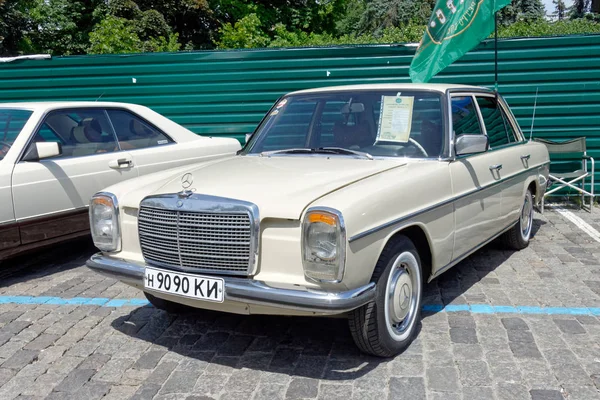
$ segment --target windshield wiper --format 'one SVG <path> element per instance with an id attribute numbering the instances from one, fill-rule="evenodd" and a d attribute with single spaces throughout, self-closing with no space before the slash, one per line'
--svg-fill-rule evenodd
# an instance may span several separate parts
<path id="1" fill-rule="evenodd" d="M 365 158 L 371 160 L 374 158 L 369 153 L 352 150 L 338 147 L 321 147 L 319 148 L 294 148 L 278 150 L 263 152 L 260 153 L 260 156 L 268 156 L 276 154 L 332 154 L 349 155 L 353 155 Z"/>
<path id="2" fill-rule="evenodd" d="M 285 149 L 269 151 L 264 151 L 260 153 L 260 156 L 268 156 L 276 154 L 284 154 L 289 153 L 287 154 L 302 153 L 314 153 L 314 149 L 308 148 L 288 148 L 290 149 Z"/>
<path id="3" fill-rule="evenodd" d="M 354 150 L 338 147 L 322 147 L 317 149 L 317 151 L 323 151 L 330 152 L 336 154 L 341 154 L 354 155 L 366 158 L 373 161 L 373 157 L 370 153 Z"/>

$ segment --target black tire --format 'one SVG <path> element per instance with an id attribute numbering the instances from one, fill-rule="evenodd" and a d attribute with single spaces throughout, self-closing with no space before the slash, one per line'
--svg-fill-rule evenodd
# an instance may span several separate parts
<path id="1" fill-rule="evenodd" d="M 147 299 L 155 308 L 166 311 L 166 312 L 174 314 L 182 314 L 190 312 L 190 307 L 184 305 L 160 298 L 156 297 L 151 294 L 144 292 L 144 294 Z"/>
<path id="2" fill-rule="evenodd" d="M 531 190 L 528 189 L 524 198 L 519 220 L 513 227 L 502 235 L 502 240 L 504 247 L 513 250 L 521 250 L 529 246 L 531 236 L 533 216 L 534 211 L 533 206 L 533 196 Z M 524 219 L 524 213 L 529 215 Z"/>
<path id="3" fill-rule="evenodd" d="M 423 281 L 421 263 L 417 250 L 413 242 L 405 236 L 400 236 L 385 247 L 377 263 L 371 280 L 376 283 L 376 291 L 375 300 L 349 313 L 349 327 L 356 345 L 365 353 L 380 357 L 392 357 L 403 351 L 414 339 L 417 333 L 420 317 L 423 286 Z M 409 308 L 408 313 L 405 318 L 407 325 L 400 335 L 394 336 L 391 332 L 396 332 L 389 318 L 392 314 L 393 305 L 386 310 L 386 293 L 389 284 L 397 289 L 400 280 L 397 276 L 403 265 L 402 260 L 408 260 L 411 265 L 416 261 L 416 267 L 412 266 L 411 270 L 416 268 L 415 272 L 408 275 L 411 282 L 410 299 L 409 303 L 404 307 L 399 303 L 400 307 L 396 312 L 402 312 L 405 308 Z M 404 305 L 408 297 L 404 291 Z M 398 290 L 405 291 L 404 285 Z M 395 284 L 389 281 L 395 279 Z M 405 323 L 397 322 L 401 325 Z"/>

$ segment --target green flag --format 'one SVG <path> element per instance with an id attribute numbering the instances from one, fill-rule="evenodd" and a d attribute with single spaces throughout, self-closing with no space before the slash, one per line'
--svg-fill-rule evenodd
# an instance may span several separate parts
<path id="1" fill-rule="evenodd" d="M 484 39 L 490 35 L 494 28 L 494 13 L 509 4 L 512 0 L 438 0 L 433 13 L 426 27 L 422 40 L 412 61 L 409 72 L 412 82 L 426 83 L 435 75 L 474 47 Z"/>

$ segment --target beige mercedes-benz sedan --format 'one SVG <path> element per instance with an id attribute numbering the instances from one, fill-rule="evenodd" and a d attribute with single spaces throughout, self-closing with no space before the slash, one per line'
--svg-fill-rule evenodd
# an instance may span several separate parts
<path id="1" fill-rule="evenodd" d="M 499 235 L 512 250 L 527 247 L 531 236 L 534 206 L 544 196 L 550 160 L 545 146 L 526 139 L 502 97 L 486 89 L 468 86 L 391 84 L 331 87 L 290 93 L 276 102 L 238 155 L 154 174 L 108 188 L 91 198 L 90 219 L 94 242 L 101 251 L 86 263 L 90 268 L 143 290 L 152 305 L 175 313 L 182 305 L 241 314 L 346 315 L 355 342 L 362 351 L 379 356 L 392 356 L 403 350 L 416 335 L 424 285 Z"/>

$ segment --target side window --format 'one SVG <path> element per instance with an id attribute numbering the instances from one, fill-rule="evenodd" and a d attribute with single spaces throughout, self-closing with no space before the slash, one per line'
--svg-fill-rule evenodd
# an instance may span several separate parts
<path id="1" fill-rule="evenodd" d="M 120 150 L 117 144 L 109 122 L 103 110 L 99 109 L 69 109 L 67 110 L 59 110 L 51 112 L 45 119 L 41 127 L 36 133 L 34 137 L 34 142 L 58 142 L 62 144 L 62 154 L 54 158 L 74 157 L 87 156 Z"/>
<path id="2" fill-rule="evenodd" d="M 147 148 L 172 143 L 173 141 L 163 133 L 140 118 L 130 112 L 123 110 L 107 110 L 109 117 L 113 125 L 122 150 L 127 150 Z"/>
<path id="3" fill-rule="evenodd" d="M 510 118 L 502 107 L 500 107 L 500 109 L 502 113 L 505 125 L 507 129 L 509 140 L 509 142 L 517 142 L 520 140 L 518 135 L 516 131 L 513 129 L 513 125 L 510 122 Z"/>
<path id="4" fill-rule="evenodd" d="M 477 100 L 488 135 L 490 148 L 493 148 L 505 145 L 516 141 L 514 132 L 509 132 L 507 129 L 505 117 L 498 106 L 496 100 L 490 97 L 477 97 Z"/>
<path id="5" fill-rule="evenodd" d="M 471 96 L 463 96 L 459 97 L 452 97 L 451 101 L 452 107 L 452 120 L 454 133 L 456 137 L 463 134 L 483 134 L 480 124 L 478 115 Z"/>

